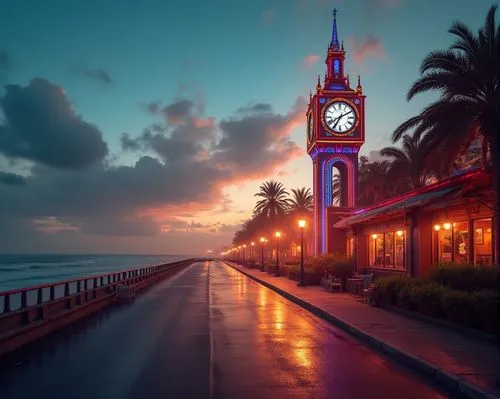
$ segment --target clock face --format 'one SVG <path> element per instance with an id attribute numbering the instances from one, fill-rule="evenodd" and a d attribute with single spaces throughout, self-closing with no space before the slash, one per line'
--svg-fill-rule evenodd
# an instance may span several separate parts
<path id="1" fill-rule="evenodd" d="M 312 114 L 313 113 L 309 114 L 308 119 L 307 134 L 309 143 L 312 139 L 313 135 L 313 121 Z"/>
<path id="2" fill-rule="evenodd" d="M 345 135 L 349 134 L 355 125 L 357 121 L 357 113 L 355 109 L 351 105 L 346 102 L 342 101 L 337 101 L 332 103 L 328 106 L 324 112 L 324 121 L 327 126 L 334 134 L 341 135 Z"/>

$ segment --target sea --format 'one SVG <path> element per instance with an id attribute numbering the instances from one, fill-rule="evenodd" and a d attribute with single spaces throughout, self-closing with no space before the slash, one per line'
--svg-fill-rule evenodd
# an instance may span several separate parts
<path id="1" fill-rule="evenodd" d="M 60 254 L 54 255 L 49 254 L 35 255 L 14 255 L 0 254 L 0 292 L 70 279 L 80 277 L 85 277 L 104 273 L 162 264 L 194 257 L 189 255 L 64 255 Z"/>

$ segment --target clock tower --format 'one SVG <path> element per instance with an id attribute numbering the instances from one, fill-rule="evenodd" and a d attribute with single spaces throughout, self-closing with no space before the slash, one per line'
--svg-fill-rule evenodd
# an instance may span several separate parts
<path id="1" fill-rule="evenodd" d="M 306 115 L 307 119 L 307 151 L 313 162 L 314 221 L 314 255 L 335 251 L 339 246 L 328 235 L 332 233 L 330 228 L 339 218 L 339 214 L 352 212 L 356 205 L 356 195 L 358 183 L 358 154 L 365 137 L 365 101 L 359 75 L 357 81 L 357 88 L 351 89 L 350 80 L 344 69 L 345 53 L 343 44 L 339 43 L 336 18 L 337 10 L 333 9 L 332 36 L 325 61 L 326 69 L 323 85 L 318 75 L 315 95 L 311 95 Z M 337 198 L 339 207 L 332 209 L 335 197 Z"/>

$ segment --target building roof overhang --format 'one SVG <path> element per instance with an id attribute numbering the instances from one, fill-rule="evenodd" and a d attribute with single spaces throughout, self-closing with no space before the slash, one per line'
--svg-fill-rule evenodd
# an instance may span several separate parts
<path id="1" fill-rule="evenodd" d="M 399 213 L 405 214 L 409 210 L 426 206 L 437 207 L 445 207 L 458 198 L 479 198 L 480 193 L 489 193 L 491 190 L 491 175 L 482 169 L 478 169 L 455 176 L 399 196 L 392 198 L 370 207 L 359 209 L 349 216 L 341 220 L 334 225 L 335 228 L 347 228 L 359 224 L 364 224 L 370 221 L 374 221 L 382 217 L 395 216 Z M 484 201 L 486 205 L 488 201 L 485 197 Z"/>

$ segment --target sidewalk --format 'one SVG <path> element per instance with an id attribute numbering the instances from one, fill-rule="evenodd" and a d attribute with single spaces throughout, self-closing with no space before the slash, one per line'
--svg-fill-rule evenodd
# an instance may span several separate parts
<path id="1" fill-rule="evenodd" d="M 471 398 L 493 398 L 500 395 L 500 387 L 495 384 L 500 378 L 500 348 L 493 343 L 481 341 L 420 320 L 409 318 L 383 309 L 370 306 L 348 294 L 325 292 L 320 286 L 297 287 L 296 282 L 283 277 L 275 277 L 257 270 L 226 262 L 229 265 L 332 323 L 348 331 L 364 341 L 369 345 L 383 351 L 395 359 L 423 373 L 456 392 L 460 392 Z"/>

